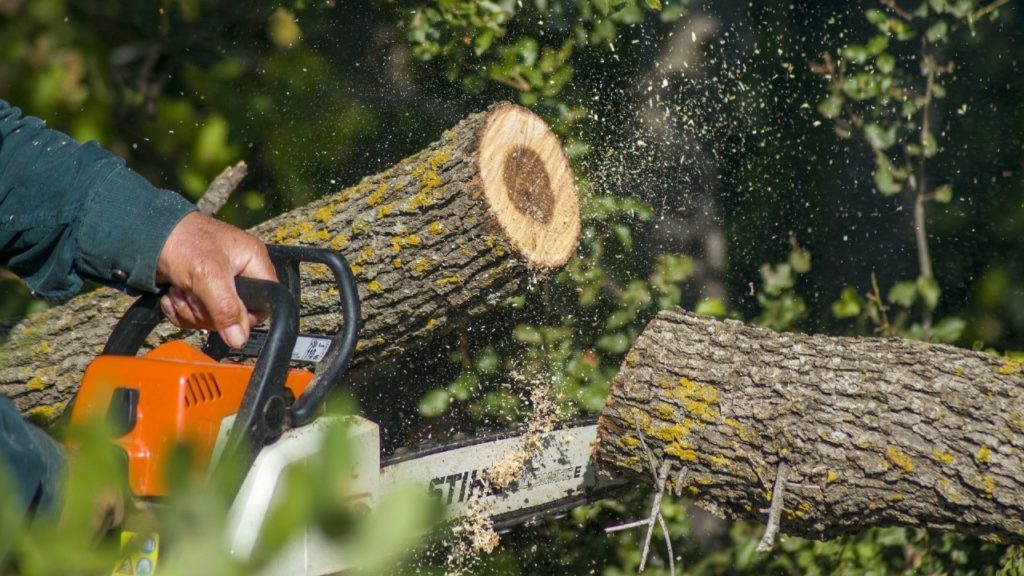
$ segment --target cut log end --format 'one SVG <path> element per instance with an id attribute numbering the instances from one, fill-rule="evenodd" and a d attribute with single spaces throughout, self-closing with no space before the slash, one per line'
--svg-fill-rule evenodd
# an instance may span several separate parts
<path id="1" fill-rule="evenodd" d="M 491 109 L 480 135 L 477 159 L 484 198 L 499 228 L 503 230 L 510 244 L 531 267 L 544 270 L 564 265 L 575 252 L 580 233 L 579 202 L 571 167 L 558 139 L 543 120 L 528 110 L 512 104 L 504 103 Z"/>

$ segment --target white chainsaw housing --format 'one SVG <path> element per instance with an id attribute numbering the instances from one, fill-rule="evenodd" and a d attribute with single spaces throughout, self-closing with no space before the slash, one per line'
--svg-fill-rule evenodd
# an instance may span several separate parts
<path id="1" fill-rule="evenodd" d="M 355 464 L 346 483 L 346 502 L 354 508 L 371 509 L 394 488 L 401 486 L 418 487 L 437 496 L 445 506 L 447 517 L 457 517 L 477 508 L 494 517 L 514 517 L 525 522 L 551 502 L 571 502 L 602 486 L 621 482 L 599 478 L 590 457 L 591 447 L 596 438 L 596 424 L 554 430 L 542 436 L 510 486 L 503 488 L 489 486 L 486 473 L 523 449 L 523 438 L 519 436 L 495 437 L 415 453 L 407 459 L 394 459 L 381 469 L 379 429 L 375 423 L 357 416 L 320 418 L 306 426 L 285 432 L 278 440 L 262 449 L 252 465 L 228 514 L 226 539 L 232 555 L 242 561 L 248 560 L 258 548 L 260 534 L 269 513 L 284 491 L 288 468 L 321 453 L 327 433 L 336 427 L 344 427 Z M 260 572 L 259 576 L 318 576 L 352 569 L 358 554 L 346 553 L 346 542 L 328 538 L 314 527 L 306 527 Z M 221 436 L 227 438 L 231 422 L 222 424 Z"/>
<path id="2" fill-rule="evenodd" d="M 227 519 L 227 542 L 233 556 L 244 561 L 249 559 L 259 543 L 258 539 L 268 513 L 283 490 L 287 467 L 299 464 L 320 452 L 329 431 L 334 427 L 343 426 L 349 438 L 351 447 L 357 451 L 353 462 L 357 462 L 347 485 L 352 506 L 373 507 L 376 498 L 379 476 L 379 428 L 375 423 L 357 416 L 319 418 L 306 426 L 287 431 L 276 441 L 261 450 L 249 471 L 230 509 Z M 339 572 L 353 568 L 347 560 L 343 543 L 328 538 L 313 528 L 308 527 L 294 538 L 259 575 L 264 576 L 315 576 Z"/>

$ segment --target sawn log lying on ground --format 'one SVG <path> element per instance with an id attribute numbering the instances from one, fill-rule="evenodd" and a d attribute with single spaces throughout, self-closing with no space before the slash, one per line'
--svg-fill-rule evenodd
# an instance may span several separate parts
<path id="1" fill-rule="evenodd" d="M 561 267 L 575 252 L 580 229 L 578 199 L 573 175 L 557 138 L 539 117 L 520 107 L 505 103 L 468 117 L 427 148 L 379 174 L 365 178 L 356 185 L 263 223 L 250 230 L 267 242 L 327 246 L 345 254 L 359 282 L 363 324 L 355 365 L 373 362 L 431 339 L 465 316 L 486 311 L 524 287 L 530 275 Z M 32 316 L 15 328 L 5 349 L 0 352 L 0 393 L 11 397 L 23 413 L 47 422 L 58 416 L 75 391 L 85 367 L 100 350 L 113 325 L 131 299 L 111 290 L 99 290 Z M 301 330 L 330 333 L 338 330 L 337 296 L 327 271 L 312 269 L 313 280 L 304 286 Z"/>
<path id="2" fill-rule="evenodd" d="M 781 532 L 822 539 L 872 526 L 916 526 L 967 533 L 1002 542 L 1024 542 L 1024 378 L 1021 361 L 958 348 L 897 339 L 828 337 L 774 332 L 733 321 L 719 321 L 675 310 L 661 313 L 646 328 L 624 360 L 599 423 L 598 461 L 602 469 L 654 483 L 643 442 L 651 450 L 658 470 L 666 459 L 672 463 L 666 486 L 692 498 L 698 506 L 726 516 L 765 519 L 778 469 L 787 470 L 782 500 Z M 679 482 L 684 467 L 689 473 Z"/>

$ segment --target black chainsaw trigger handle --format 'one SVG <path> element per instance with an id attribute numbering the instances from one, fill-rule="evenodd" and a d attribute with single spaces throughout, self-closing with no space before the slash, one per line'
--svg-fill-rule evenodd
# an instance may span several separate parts
<path id="1" fill-rule="evenodd" d="M 303 262 L 324 264 L 331 270 L 338 289 L 343 323 L 340 330 L 331 339 L 331 344 L 326 357 L 317 364 L 314 377 L 303 393 L 292 405 L 290 412 L 292 426 L 301 426 L 313 420 L 333 385 L 339 381 L 346 371 L 355 351 L 361 321 L 359 299 L 354 277 L 345 258 L 340 253 L 329 249 L 300 246 L 268 245 L 268 250 L 277 270 L 279 280 L 291 290 L 296 302 L 301 302 L 301 288 L 298 265 Z"/>
<path id="2" fill-rule="evenodd" d="M 135 356 L 151 332 L 165 318 L 160 306 L 160 299 L 164 292 L 156 294 L 148 293 L 137 299 L 117 322 L 103 349 L 102 354 L 109 355 Z"/>
<path id="3" fill-rule="evenodd" d="M 271 331 L 258 357 L 223 452 L 225 456 L 242 453 L 248 456 L 248 464 L 263 445 L 280 435 L 287 423 L 287 407 L 285 402 L 284 387 L 289 367 L 289 362 L 298 334 L 298 304 L 286 286 L 276 282 L 236 277 L 236 287 L 239 297 L 249 310 L 270 313 Z"/>

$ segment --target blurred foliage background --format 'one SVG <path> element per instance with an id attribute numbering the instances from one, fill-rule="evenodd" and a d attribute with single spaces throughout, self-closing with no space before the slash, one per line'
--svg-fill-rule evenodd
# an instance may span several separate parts
<path id="1" fill-rule="evenodd" d="M 346 402 L 382 423 L 388 449 L 446 430 L 509 426 L 529 411 L 528 389 L 539 381 L 551 386 L 567 417 L 598 412 L 624 352 L 656 310 L 678 305 L 707 314 L 745 319 L 779 330 L 910 337 L 1013 354 L 1024 347 L 1024 73 L 1024 10 L 1013 0 L 831 0 L 811 3 L 673 0 L 295 0 L 0 0 L 0 97 L 81 140 L 98 140 L 158 185 L 197 199 L 221 168 L 243 159 L 251 173 L 219 217 L 244 227 L 343 187 L 421 148 L 462 117 L 497 100 L 514 100 L 544 116 L 562 138 L 582 186 L 585 223 L 579 255 L 561 272 L 499 311 L 410 356 L 353 380 Z M 964 537 L 900 528 L 874 529 L 824 544 L 787 537 L 772 555 L 755 554 L 759 524 L 716 520 L 675 500 L 664 505 L 683 574 L 1014 574 L 1023 569 L 1019 550 Z M 514 531 L 471 574 L 632 574 L 639 560 L 638 533 L 603 534 L 602 527 L 641 511 L 643 494 L 576 510 L 566 518 Z M 80 539 L 58 537 L 40 528 L 17 537 L 12 553 L 33 573 L 88 571 Z M 45 303 L 34 301 L 16 278 L 0 274 L 0 333 Z M 39 543 L 65 542 L 67 561 L 39 562 Z M 440 561 L 426 553 L 408 569 L 416 573 L 444 573 Z M 650 574 L 667 574 L 667 562 L 656 547 Z M 316 519 L 311 511 L 281 520 L 294 527 Z M 218 506 L 204 507 L 212 535 Z M 227 562 L 225 572 L 245 570 Z"/>

